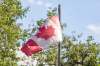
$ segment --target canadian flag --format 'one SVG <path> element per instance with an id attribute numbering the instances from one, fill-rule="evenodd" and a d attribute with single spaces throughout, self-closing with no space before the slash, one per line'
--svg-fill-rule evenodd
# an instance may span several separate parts
<path id="1" fill-rule="evenodd" d="M 27 56 L 31 56 L 31 55 L 40 51 L 44 49 L 47 49 L 52 43 L 52 45 L 58 43 L 56 42 L 61 42 L 62 40 L 61 25 L 60 27 L 59 17 L 57 16 L 51 16 L 53 17 L 49 17 L 45 23 L 39 27 L 39 28 L 35 35 L 33 36 L 22 46 L 21 51 L 25 53 Z"/>

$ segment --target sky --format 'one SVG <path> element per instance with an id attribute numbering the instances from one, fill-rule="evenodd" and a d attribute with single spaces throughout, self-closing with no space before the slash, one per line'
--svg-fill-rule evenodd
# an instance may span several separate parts
<path id="1" fill-rule="evenodd" d="M 16 22 L 21 23 L 23 23 L 23 27 L 21 28 L 28 29 L 26 28 L 31 28 L 33 27 L 33 23 L 36 23 L 36 20 L 38 20 L 42 18 L 46 18 L 47 11 L 49 7 L 53 7 L 51 8 L 57 7 L 58 3 L 62 4 L 61 5 L 61 22 L 67 24 L 67 26 L 64 30 L 64 33 L 67 35 L 71 35 L 74 30 L 77 34 L 83 33 L 81 34 L 83 34 L 83 38 L 81 39 L 86 40 L 86 38 L 88 35 L 92 35 L 94 38 L 96 42 L 100 42 L 100 0 L 21 0 L 22 5 L 24 8 L 29 7 L 29 10 L 25 17 L 22 19 L 20 19 Z"/>

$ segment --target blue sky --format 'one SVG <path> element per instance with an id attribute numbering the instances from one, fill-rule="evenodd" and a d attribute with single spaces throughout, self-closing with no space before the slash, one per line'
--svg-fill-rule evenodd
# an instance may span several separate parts
<path id="1" fill-rule="evenodd" d="M 22 19 L 23 20 L 18 20 L 19 23 L 23 23 L 23 27 L 24 29 L 28 28 L 32 28 L 33 27 L 32 24 L 36 22 L 35 21 L 41 18 L 45 18 L 46 16 L 46 12 L 47 14 L 48 7 L 56 7 L 59 2 L 61 4 L 62 16 L 62 23 L 66 23 L 67 24 L 67 28 L 63 31 L 68 35 L 72 35 L 71 34 L 72 31 L 76 31 L 78 33 L 83 33 L 84 38 L 82 39 L 85 39 L 87 35 L 93 35 L 95 40 L 98 42 L 100 42 L 100 0 L 21 0 L 23 7 L 30 7 L 30 11 L 25 15 L 28 16 Z M 30 26 L 32 27 L 29 27 Z"/>

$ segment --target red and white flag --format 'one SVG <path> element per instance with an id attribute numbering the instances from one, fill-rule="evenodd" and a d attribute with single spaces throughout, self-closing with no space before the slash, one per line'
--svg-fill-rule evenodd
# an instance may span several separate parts
<path id="1" fill-rule="evenodd" d="M 61 42 L 62 40 L 62 35 L 61 28 L 59 20 L 59 17 L 57 16 L 53 16 L 49 18 L 48 18 L 47 22 L 40 26 L 36 34 L 29 39 L 24 45 L 21 49 L 21 51 L 25 53 L 27 56 L 31 56 L 31 55 L 40 51 L 44 49 L 46 49 L 52 44 L 56 44 L 57 42 Z"/>

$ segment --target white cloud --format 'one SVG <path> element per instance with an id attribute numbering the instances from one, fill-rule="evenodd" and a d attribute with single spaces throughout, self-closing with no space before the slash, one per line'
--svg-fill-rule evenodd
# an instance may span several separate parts
<path id="1" fill-rule="evenodd" d="M 100 26 L 99 25 L 91 24 L 87 26 L 88 30 L 92 33 L 95 34 L 99 34 L 100 36 Z"/>

